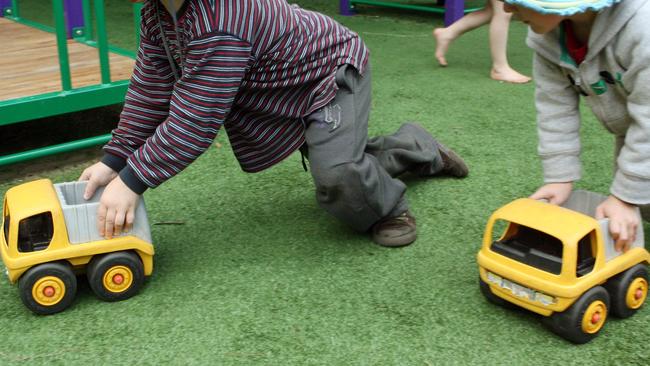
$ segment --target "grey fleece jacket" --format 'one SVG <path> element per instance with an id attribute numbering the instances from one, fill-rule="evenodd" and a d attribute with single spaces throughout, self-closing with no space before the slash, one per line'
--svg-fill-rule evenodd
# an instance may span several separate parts
<path id="1" fill-rule="evenodd" d="M 562 27 L 544 35 L 529 32 L 527 43 L 535 52 L 533 70 L 536 89 L 535 93 L 539 141 L 538 150 L 542 163 L 545 183 L 575 181 L 581 178 L 580 149 L 580 125 L 579 100 L 581 93 L 595 115 L 608 130 L 618 138 L 615 177 L 610 188 L 610 193 L 623 201 L 635 204 L 650 204 L 650 0 L 623 0 L 618 4 L 601 11 L 597 16 L 590 35 L 587 54 L 584 60 L 578 67 L 568 54 Z"/>

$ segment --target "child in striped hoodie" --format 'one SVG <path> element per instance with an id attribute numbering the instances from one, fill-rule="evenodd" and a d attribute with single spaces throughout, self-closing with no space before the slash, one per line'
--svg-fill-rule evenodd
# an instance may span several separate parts
<path id="1" fill-rule="evenodd" d="M 131 227 L 138 198 L 146 189 L 156 187 L 185 168 L 210 146 L 222 126 L 226 129 L 235 155 L 244 171 L 257 172 L 272 166 L 299 149 L 308 160 L 315 183 L 317 200 L 324 209 L 361 232 L 371 231 L 374 241 L 383 246 L 405 246 L 416 239 L 415 220 L 408 209 L 404 184 L 396 176 L 407 171 L 426 176 L 445 174 L 460 177 L 467 175 L 468 169 L 460 157 L 440 144 L 425 130 L 414 124 L 404 124 L 394 135 L 368 138 L 367 131 L 370 103 L 370 71 L 367 48 L 356 34 L 323 14 L 305 10 L 281 0 L 146 0 L 142 12 L 141 40 L 134 70 L 119 123 L 101 161 L 84 170 L 79 179 L 89 181 L 85 195 L 88 199 L 98 187 L 107 185 L 100 199 L 98 226 L 101 234 L 109 238 Z"/>

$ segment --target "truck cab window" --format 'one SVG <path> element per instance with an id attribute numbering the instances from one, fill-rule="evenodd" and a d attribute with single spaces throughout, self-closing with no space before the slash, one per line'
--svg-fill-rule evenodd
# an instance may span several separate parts
<path id="1" fill-rule="evenodd" d="M 593 238 L 595 238 L 595 233 L 593 232 L 588 234 L 584 237 L 578 242 L 578 257 L 576 269 L 576 276 L 579 277 L 583 276 L 589 273 L 593 270 L 595 262 L 595 258 L 593 252 Z"/>
<path id="2" fill-rule="evenodd" d="M 9 239 L 9 235 L 10 217 L 8 213 L 7 213 L 4 218 L 3 223 L 3 229 L 5 241 L 8 245 Z"/>
<path id="3" fill-rule="evenodd" d="M 53 235 L 53 224 L 51 212 L 46 212 L 44 213 L 29 217 L 20 221 L 19 225 L 18 240 L 18 252 L 32 252 L 46 249 L 49 245 Z"/>

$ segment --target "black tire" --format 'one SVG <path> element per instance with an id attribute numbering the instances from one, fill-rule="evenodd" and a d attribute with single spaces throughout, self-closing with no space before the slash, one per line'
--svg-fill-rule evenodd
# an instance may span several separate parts
<path id="1" fill-rule="evenodd" d="M 516 305 L 499 297 L 492 292 L 489 285 L 479 277 L 479 284 L 481 293 L 483 294 L 488 301 L 496 305 L 512 310 L 519 309 L 519 306 Z"/>
<path id="2" fill-rule="evenodd" d="M 137 294 L 141 288 L 144 282 L 144 268 L 141 260 L 138 255 L 132 252 L 123 251 L 103 255 L 93 258 L 87 268 L 87 274 L 89 285 L 98 298 L 109 302 L 125 300 Z M 117 277 L 121 276 L 121 280 Z"/>
<path id="3" fill-rule="evenodd" d="M 579 344 L 583 344 L 588 342 L 598 335 L 606 321 L 610 302 L 609 296 L 606 290 L 601 286 L 596 286 L 586 292 L 572 305 L 565 311 L 561 313 L 555 313 L 544 319 L 544 323 L 554 332 L 569 341 Z M 591 312 L 594 305 L 598 310 L 599 317 L 594 324 L 589 324 L 592 328 L 583 326 L 583 321 L 588 321 L 591 314 L 593 318 L 596 314 Z"/>
<path id="4" fill-rule="evenodd" d="M 38 265 L 31 268 L 20 277 L 18 284 L 21 299 L 24 305 L 33 312 L 40 315 L 47 315 L 61 312 L 70 306 L 75 297 L 77 289 L 77 280 L 72 270 L 69 265 L 62 263 L 54 262 Z"/>
<path id="5" fill-rule="evenodd" d="M 626 318 L 635 314 L 643 305 L 648 293 L 648 272 L 645 265 L 639 264 L 612 278 L 606 283 L 605 287 L 609 292 L 611 300 L 611 307 L 610 312 L 615 316 L 622 318 Z M 628 290 L 634 290 L 630 286 L 636 287 L 641 293 L 639 299 L 628 299 Z"/>

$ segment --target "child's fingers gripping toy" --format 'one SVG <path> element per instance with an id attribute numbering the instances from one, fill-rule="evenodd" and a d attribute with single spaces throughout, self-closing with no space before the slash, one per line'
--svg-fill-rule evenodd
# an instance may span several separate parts
<path id="1" fill-rule="evenodd" d="M 0 250 L 9 280 L 12 284 L 17 282 L 21 299 L 27 308 L 38 314 L 51 314 L 65 310 L 73 302 L 77 287 L 77 274 L 86 273 L 90 287 L 99 298 L 106 301 L 117 301 L 129 298 L 137 293 L 143 285 L 145 277 L 152 273 L 154 249 L 152 244 L 149 225 L 143 200 L 140 200 L 132 230 L 110 239 L 101 238 L 97 229 L 96 214 L 102 190 L 98 190 L 92 198 L 87 201 L 82 198 L 86 182 L 73 182 L 54 184 L 49 180 L 43 179 L 12 187 L 6 193 L 3 205 L 3 231 L 0 237 Z"/>
<path id="2" fill-rule="evenodd" d="M 543 315 L 545 323 L 557 334 L 574 343 L 587 343 L 599 333 L 610 314 L 622 318 L 628 318 L 643 306 L 648 294 L 648 266 L 650 255 L 644 246 L 642 224 L 638 228 L 635 241 L 625 253 L 614 251 L 614 242 L 609 233 L 607 219 L 599 220 L 594 219 L 595 209 L 606 197 L 590 192 L 576 190 L 562 207 L 526 198 L 516 200 L 495 211 L 488 221 L 484 235 L 482 247 L 477 256 L 480 275 L 480 289 L 489 301 L 507 307 L 515 305 Z M 494 232 L 498 226 L 504 229 L 503 234 Z"/>

